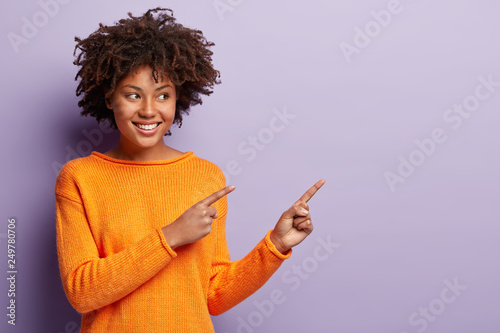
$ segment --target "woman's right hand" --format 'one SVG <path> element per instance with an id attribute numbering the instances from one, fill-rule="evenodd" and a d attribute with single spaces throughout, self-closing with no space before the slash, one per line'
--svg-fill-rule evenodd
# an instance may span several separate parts
<path id="1" fill-rule="evenodd" d="M 210 233 L 212 229 L 211 225 L 213 221 L 213 219 L 218 217 L 217 212 L 215 207 L 209 206 L 211 205 L 235 189 L 235 185 L 232 185 L 215 192 L 206 198 L 198 202 L 189 208 L 172 223 L 162 228 L 162 231 L 167 242 L 171 249 L 194 242 L 204 237 Z"/>

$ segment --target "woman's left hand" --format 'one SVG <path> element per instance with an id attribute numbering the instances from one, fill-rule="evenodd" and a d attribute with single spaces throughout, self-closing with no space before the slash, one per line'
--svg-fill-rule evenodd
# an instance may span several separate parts
<path id="1" fill-rule="evenodd" d="M 286 211 L 282 215 L 270 235 L 271 240 L 279 251 L 284 254 L 289 251 L 289 249 L 301 243 L 313 230 L 313 226 L 307 203 L 326 181 L 322 179 L 314 185 L 297 201 Z"/>

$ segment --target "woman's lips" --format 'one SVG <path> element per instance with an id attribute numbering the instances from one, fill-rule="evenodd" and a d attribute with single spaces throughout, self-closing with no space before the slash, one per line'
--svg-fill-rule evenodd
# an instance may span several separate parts
<path id="1" fill-rule="evenodd" d="M 151 135 L 155 134 L 158 130 L 159 126 L 160 123 L 156 123 L 147 125 L 144 125 L 140 123 L 133 123 L 134 125 L 138 130 L 140 132 L 147 135 Z M 141 127 L 145 127 L 147 128 L 142 128 L 138 126 L 141 125 L 143 126 Z M 151 128 L 153 125 L 157 125 L 155 127 Z"/>

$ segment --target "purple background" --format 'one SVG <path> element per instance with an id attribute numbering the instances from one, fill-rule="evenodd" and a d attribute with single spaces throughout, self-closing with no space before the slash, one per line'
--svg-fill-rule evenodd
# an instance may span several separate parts
<path id="1" fill-rule="evenodd" d="M 499 119 L 500 86 L 478 88 L 482 101 L 475 96 L 480 77 L 500 83 L 499 2 L 494 0 L 400 1 L 294 1 L 282 2 L 229 0 L 179 1 L 68 1 L 50 9 L 52 16 L 46 15 L 40 1 L 4 1 L 1 14 L 2 132 L 2 220 L 0 224 L 0 266 L 6 276 L 7 218 L 17 218 L 17 326 L 6 324 L 7 281 L 0 278 L 0 332 L 78 332 L 79 315 L 66 300 L 59 275 L 55 239 L 54 165 L 65 163 L 70 158 L 87 155 L 93 150 L 105 152 L 117 144 L 118 134 L 103 134 L 94 118 L 80 117 L 75 95 L 74 36 L 86 37 L 102 23 L 111 24 L 131 12 L 137 16 L 158 5 L 172 8 L 179 23 L 202 30 L 207 39 L 214 42 L 214 63 L 221 72 L 222 85 L 186 118 L 181 129 L 174 126 L 165 143 L 181 151 L 190 151 L 219 165 L 236 190 L 228 196 L 227 237 L 233 260 L 243 257 L 274 225 L 282 213 L 319 179 L 327 182 L 309 203 L 315 229 L 263 288 L 241 304 L 213 320 L 217 332 L 454 332 L 500 332 L 499 209 L 500 186 Z M 8 38 L 9 32 L 22 36 L 23 25 L 36 19 L 41 27 L 15 50 Z M 456 129 L 444 118 L 455 104 L 474 109 Z M 295 116 L 286 123 L 269 129 L 276 110 Z M 252 159 L 237 148 L 250 149 L 249 136 L 257 137 L 261 145 Z M 385 177 L 386 171 L 397 175 L 399 170 L 406 173 L 391 189 Z M 447 140 L 429 145 L 432 131 L 437 128 Z M 399 165 L 411 158 L 416 165 L 412 174 Z M 340 47 L 361 46 L 350 56 L 345 56 Z M 91 142 L 84 132 L 101 133 L 103 139 Z M 328 241 L 338 244 L 330 253 L 319 246 Z M 231 159 L 239 164 L 238 174 L 229 175 Z M 226 11 L 219 15 L 213 3 L 225 4 Z M 271 293 L 282 293 L 278 304 L 272 303 Z M 427 142 L 428 155 L 416 143 Z M 452 291 L 448 284 L 458 283 L 462 289 Z M 366 28 L 370 36 L 360 35 Z"/>

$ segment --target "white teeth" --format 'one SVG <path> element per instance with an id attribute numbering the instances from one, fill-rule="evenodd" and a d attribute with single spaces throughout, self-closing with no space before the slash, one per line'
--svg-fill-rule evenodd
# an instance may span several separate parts
<path id="1" fill-rule="evenodd" d="M 156 128 L 159 124 L 159 123 L 148 125 L 144 125 L 136 123 L 135 125 L 140 128 L 142 129 L 149 130 Z"/>

